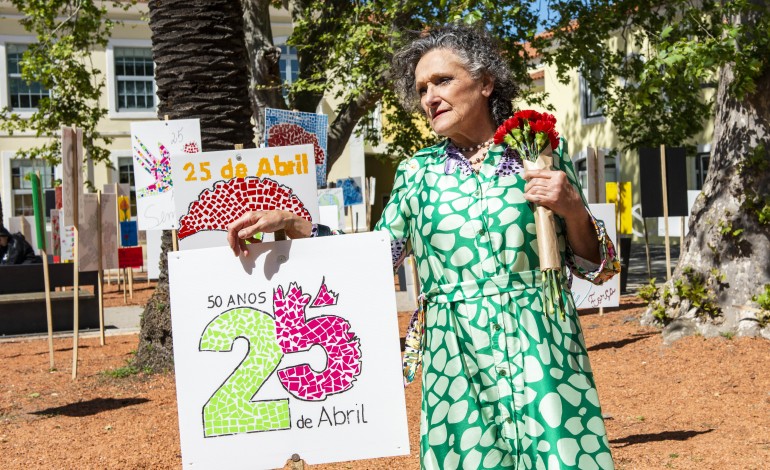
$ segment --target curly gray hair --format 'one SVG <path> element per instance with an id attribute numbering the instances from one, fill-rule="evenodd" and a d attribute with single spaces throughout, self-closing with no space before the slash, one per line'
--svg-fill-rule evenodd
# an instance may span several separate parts
<path id="1" fill-rule="evenodd" d="M 420 59 L 429 52 L 435 49 L 450 49 L 457 55 L 472 78 L 478 79 L 485 75 L 494 79 L 494 89 L 489 98 L 489 106 L 492 119 L 498 126 L 514 113 L 512 101 L 518 94 L 519 88 L 513 80 L 511 71 L 496 42 L 484 29 L 454 23 L 427 31 L 418 38 L 395 53 L 392 62 L 393 68 L 391 72 L 395 78 L 395 90 L 405 108 L 410 111 L 422 110 L 419 104 L 419 96 L 415 88 L 415 69 Z"/>

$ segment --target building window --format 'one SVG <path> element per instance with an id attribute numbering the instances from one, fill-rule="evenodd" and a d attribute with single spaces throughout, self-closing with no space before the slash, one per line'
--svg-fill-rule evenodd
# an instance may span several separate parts
<path id="1" fill-rule="evenodd" d="M 120 184 L 128 184 L 130 187 L 130 200 L 132 217 L 137 217 L 136 196 L 136 191 L 134 175 L 133 161 L 133 157 L 118 157 L 118 178 Z"/>
<path id="2" fill-rule="evenodd" d="M 38 170 L 40 174 L 42 190 L 49 189 L 54 187 L 54 173 L 52 168 L 40 160 L 26 159 L 11 159 L 11 174 L 12 206 L 13 216 L 30 216 L 34 215 L 32 200 L 32 189 L 31 182 L 27 179 L 27 175 Z"/>
<path id="3" fill-rule="evenodd" d="M 288 89 L 292 83 L 296 82 L 298 78 L 299 68 L 298 58 L 296 49 L 294 47 L 286 45 L 280 45 L 281 54 L 279 63 L 281 79 L 282 79 L 284 85 L 283 92 L 285 98 L 288 94 Z"/>
<path id="4" fill-rule="evenodd" d="M 27 110 L 31 111 L 37 109 L 40 99 L 49 96 L 49 91 L 37 82 L 26 82 L 21 76 L 21 64 L 22 56 L 29 46 L 22 44 L 7 44 L 6 50 L 8 77 L 9 107 L 13 110 Z"/>
<path id="5" fill-rule="evenodd" d="M 693 190 L 702 190 L 708 171 L 710 159 L 710 152 L 700 152 L 694 156 L 688 156 L 688 189 Z"/>
<path id="6" fill-rule="evenodd" d="M 150 48 L 129 47 L 114 47 L 114 62 L 116 86 L 117 111 L 150 111 L 155 109 L 154 70 L 154 64 L 152 58 L 152 52 Z"/>
<path id="7" fill-rule="evenodd" d="M 583 118 L 584 119 L 596 118 L 603 117 L 603 110 L 600 105 L 599 106 L 597 97 L 592 91 L 587 80 L 581 77 L 581 102 Z M 595 70 L 591 72 L 591 77 L 597 79 L 601 77 L 601 71 Z"/>
<path id="8" fill-rule="evenodd" d="M 604 161 L 604 173 L 605 183 L 618 181 L 618 172 L 615 155 L 605 154 Z M 576 161 L 575 166 L 580 184 L 584 191 L 587 191 L 588 185 L 588 177 L 586 157 L 581 157 Z"/>

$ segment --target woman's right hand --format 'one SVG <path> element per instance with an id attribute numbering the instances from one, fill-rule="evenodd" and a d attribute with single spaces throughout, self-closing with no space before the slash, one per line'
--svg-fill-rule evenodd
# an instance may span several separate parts
<path id="1" fill-rule="evenodd" d="M 285 230 L 288 237 L 294 239 L 309 237 L 312 229 L 312 223 L 288 211 L 274 210 L 270 211 L 249 211 L 228 225 L 227 242 L 237 257 L 241 252 L 248 256 L 248 246 L 246 242 L 253 243 L 261 243 L 255 236 L 259 233 L 273 233 L 280 230 Z"/>

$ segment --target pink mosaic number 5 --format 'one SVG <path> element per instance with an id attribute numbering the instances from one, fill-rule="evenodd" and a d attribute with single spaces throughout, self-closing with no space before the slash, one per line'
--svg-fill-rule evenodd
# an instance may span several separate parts
<path id="1" fill-rule="evenodd" d="M 322 401 L 329 395 L 343 392 L 351 388 L 356 376 L 361 373 L 361 354 L 359 342 L 345 319 L 335 316 L 319 316 L 306 321 L 305 310 L 311 298 L 292 282 L 285 297 L 280 285 L 274 295 L 275 322 L 267 313 L 248 307 L 234 308 L 219 314 L 208 324 L 201 335 L 199 350 L 231 353 L 234 339 L 241 338 L 249 342 L 249 348 L 246 357 L 209 399 L 203 408 L 204 437 L 211 437 L 291 428 L 289 405 L 289 399 L 257 399 L 257 395 L 264 383 L 278 367 L 285 353 L 305 351 L 317 344 L 324 348 L 327 358 L 327 367 L 321 372 L 315 372 L 306 364 L 278 370 L 279 379 L 286 390 L 299 399 L 311 401 Z M 337 297 L 323 282 L 312 307 L 322 307 L 336 304 Z"/>
<path id="2" fill-rule="evenodd" d="M 305 309 L 310 301 L 310 296 L 303 293 L 296 284 L 292 283 L 286 295 L 281 287 L 277 288 L 274 295 L 274 310 L 278 343 L 285 354 L 307 350 L 316 344 L 323 347 L 327 356 L 327 366 L 322 372 L 315 372 L 308 364 L 304 364 L 279 370 L 278 375 L 282 384 L 291 394 L 300 399 L 311 401 L 324 400 L 327 396 L 345 391 L 352 387 L 355 377 L 361 374 L 361 353 L 359 341 L 351 330 L 350 325 L 345 319 L 335 316 L 318 316 L 306 321 Z M 314 305 L 323 306 L 337 300 L 331 297 L 324 302 L 320 294 Z M 324 283 L 319 294 L 328 292 Z"/>

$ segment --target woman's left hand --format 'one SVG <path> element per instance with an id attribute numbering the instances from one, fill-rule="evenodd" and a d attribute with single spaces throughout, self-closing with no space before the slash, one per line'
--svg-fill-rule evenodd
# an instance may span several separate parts
<path id="1" fill-rule="evenodd" d="M 570 182 L 564 172 L 559 170 L 548 170 L 541 169 L 525 171 L 523 175 L 526 181 L 524 197 L 526 200 L 548 208 L 558 215 L 565 219 L 570 219 L 576 216 L 585 217 L 582 199 Z"/>

